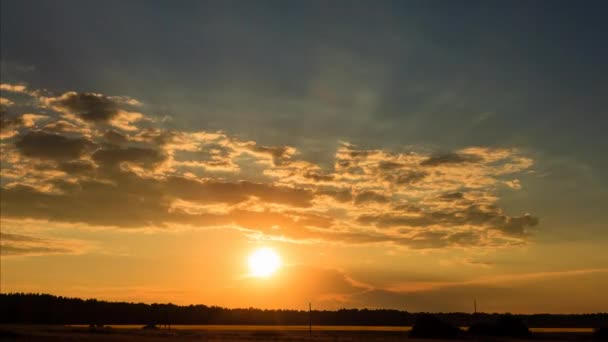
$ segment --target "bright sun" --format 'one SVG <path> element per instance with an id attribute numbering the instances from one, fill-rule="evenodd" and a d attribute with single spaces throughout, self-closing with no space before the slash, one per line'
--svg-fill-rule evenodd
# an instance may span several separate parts
<path id="1" fill-rule="evenodd" d="M 281 266 L 281 261 L 279 255 L 270 248 L 260 248 L 252 253 L 248 258 L 248 262 L 250 273 L 250 275 L 257 277 L 266 277 L 271 275 Z"/>

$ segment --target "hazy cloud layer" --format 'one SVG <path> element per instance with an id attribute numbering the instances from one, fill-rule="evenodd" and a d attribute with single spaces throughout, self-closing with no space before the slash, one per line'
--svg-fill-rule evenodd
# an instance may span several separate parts
<path id="1" fill-rule="evenodd" d="M 533 161 L 515 149 L 472 147 L 450 152 L 432 153 L 417 151 L 393 152 L 380 149 L 365 149 L 343 142 L 336 151 L 333 167 L 327 168 L 298 158 L 298 149 L 288 146 L 262 146 L 253 141 L 245 141 L 223 132 L 167 130 L 144 114 L 134 110 L 142 105 L 134 99 L 100 94 L 70 92 L 54 95 L 20 86 L 4 84 L 9 101 L 17 103 L 19 99 L 10 97 L 11 92 L 27 93 L 40 113 L 2 114 L 2 216 L 8 218 L 29 218 L 103 226 L 137 228 L 167 228 L 183 225 L 195 228 L 225 226 L 272 238 L 298 242 L 320 241 L 352 244 L 375 243 L 395 244 L 412 248 L 475 247 L 498 247 L 522 244 L 539 220 L 529 213 L 507 213 L 497 205 L 499 188 L 517 190 L 522 186 L 516 176 L 532 167 Z"/>

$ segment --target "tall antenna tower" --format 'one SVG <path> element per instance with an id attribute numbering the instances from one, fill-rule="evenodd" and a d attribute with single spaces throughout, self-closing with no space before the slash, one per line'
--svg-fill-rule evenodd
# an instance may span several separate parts
<path id="1" fill-rule="evenodd" d="M 477 314 L 477 303 L 475 298 L 474 301 L 474 314 Z"/>

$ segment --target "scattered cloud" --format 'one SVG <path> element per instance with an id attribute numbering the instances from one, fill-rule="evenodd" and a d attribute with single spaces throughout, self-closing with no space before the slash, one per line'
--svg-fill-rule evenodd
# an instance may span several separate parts
<path id="1" fill-rule="evenodd" d="M 346 244 L 388 244 L 419 249 L 455 247 L 505 247 L 523 244 L 540 220 L 529 213 L 509 214 L 498 205 L 498 190 L 506 185 L 515 191 L 523 185 L 514 177 L 532 167 L 533 161 L 516 149 L 474 147 L 438 154 L 415 151 L 396 152 L 379 149 L 361 149 L 343 141 L 336 152 L 333 167 L 325 167 L 299 158 L 299 150 L 290 146 L 266 146 L 232 136 L 224 132 L 167 130 L 155 126 L 155 122 L 136 110 L 142 105 L 135 99 L 92 93 L 69 92 L 55 96 L 41 96 L 41 91 L 29 90 L 24 86 L 3 84 L 7 91 L 34 94 L 38 108 L 46 114 L 2 115 L 2 199 L 0 203 L 4 218 L 49 220 L 58 222 L 87 224 L 92 226 L 142 228 L 169 228 L 175 225 L 198 227 L 225 227 L 240 229 L 252 235 L 301 243 L 317 241 Z"/>
<path id="2" fill-rule="evenodd" d="M 0 97 L 0 106 L 4 106 L 8 107 L 9 106 L 14 105 L 14 102 L 6 98 Z"/>
<path id="3" fill-rule="evenodd" d="M 19 129 L 26 128 L 31 128 L 36 126 L 37 121 L 42 120 L 47 118 L 47 116 L 35 114 L 27 113 L 14 117 L 8 117 L 5 113 L 0 111 L 0 139 L 5 139 L 10 138 L 18 134 Z"/>
<path id="4" fill-rule="evenodd" d="M 46 97 L 42 96 L 39 98 L 40 104 L 44 107 L 52 109 L 60 113 L 63 113 L 66 118 L 79 119 L 87 123 L 108 124 L 116 128 L 126 131 L 137 131 L 138 129 L 133 123 L 146 119 L 144 115 L 138 112 L 127 111 L 125 108 L 137 107 L 141 104 L 136 100 L 126 97 L 113 97 L 95 93 L 86 93 L 68 92 L 58 96 L 52 97 Z"/>
<path id="5" fill-rule="evenodd" d="M 25 85 L 13 84 L 2 83 L 1 85 L 0 83 L 0 91 L 16 93 L 27 93 L 27 88 Z"/>

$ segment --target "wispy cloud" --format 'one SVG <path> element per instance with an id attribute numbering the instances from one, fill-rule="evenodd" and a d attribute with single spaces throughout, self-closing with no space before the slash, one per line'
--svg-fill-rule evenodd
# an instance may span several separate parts
<path id="1" fill-rule="evenodd" d="M 85 242 L 79 240 L 67 239 L 58 239 L 44 238 L 27 235 L 7 233 L 0 233 L 0 251 L 3 257 L 33 256 L 37 256 L 57 254 L 81 254 L 88 250 L 91 246 Z"/>

